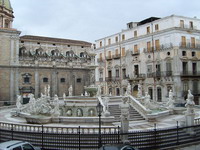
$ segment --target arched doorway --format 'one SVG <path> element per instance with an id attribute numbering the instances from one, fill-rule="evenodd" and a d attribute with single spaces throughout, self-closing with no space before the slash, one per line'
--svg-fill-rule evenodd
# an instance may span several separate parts
<path id="1" fill-rule="evenodd" d="M 138 91 L 138 85 L 135 85 L 133 88 L 133 96 L 136 97 L 137 97 Z"/>

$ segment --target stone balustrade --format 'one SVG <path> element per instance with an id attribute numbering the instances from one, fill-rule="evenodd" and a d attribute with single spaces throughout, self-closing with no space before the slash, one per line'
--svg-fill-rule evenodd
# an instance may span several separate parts
<path id="1" fill-rule="evenodd" d="M 97 133 L 99 132 L 99 128 L 97 127 L 78 127 L 80 126 L 75 127 L 71 127 L 57 126 L 39 125 L 21 124 L 17 123 L 13 124 L 12 123 L 0 122 L 0 129 L 12 130 L 16 131 L 31 132 L 35 132 L 54 133 L 87 133 Z M 102 128 L 101 126 L 101 131 L 105 133 L 106 132 L 118 132 L 119 128 L 120 127 L 104 126 Z"/>

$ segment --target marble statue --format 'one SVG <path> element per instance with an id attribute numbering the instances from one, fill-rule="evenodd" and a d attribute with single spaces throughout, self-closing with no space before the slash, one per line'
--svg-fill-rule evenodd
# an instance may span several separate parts
<path id="1" fill-rule="evenodd" d="M 45 85 L 44 90 L 44 95 L 48 96 L 47 95 L 47 87 Z"/>
<path id="2" fill-rule="evenodd" d="M 128 133 L 129 127 L 129 106 L 130 108 L 128 101 L 128 97 L 124 97 L 123 100 L 124 101 L 120 104 L 119 108 L 120 106 L 121 112 L 121 117 L 120 115 L 121 121 L 121 132 L 123 133 Z M 126 134 L 124 136 L 123 134 L 121 138 L 123 142 L 124 143 L 128 141 L 128 135 Z"/>
<path id="3" fill-rule="evenodd" d="M 171 110 L 172 109 L 174 108 L 174 102 L 175 102 L 173 97 L 173 93 L 171 89 L 169 92 L 169 98 L 167 104 L 167 108 Z"/>
<path id="4" fill-rule="evenodd" d="M 192 95 L 190 90 L 188 90 L 188 93 L 186 101 L 187 101 L 185 105 L 185 106 L 187 109 L 186 114 L 193 114 L 194 112 L 194 107 L 195 105 L 194 100 L 194 96 Z"/>
<path id="5" fill-rule="evenodd" d="M 140 98 L 142 97 L 142 88 L 141 84 L 138 84 L 138 90 L 137 97 Z"/>
<path id="6" fill-rule="evenodd" d="M 19 109 L 20 110 L 22 106 L 21 101 L 21 97 L 22 99 L 21 95 L 17 95 L 17 98 L 16 103 L 17 109 Z"/>
<path id="7" fill-rule="evenodd" d="M 60 116 L 59 103 L 59 99 L 57 95 L 55 95 L 54 98 L 53 105 L 54 107 L 51 111 L 51 115 L 54 117 L 59 117 Z"/>
<path id="8" fill-rule="evenodd" d="M 86 90 L 85 92 L 85 96 L 88 96 L 88 94 Z"/>
<path id="9" fill-rule="evenodd" d="M 68 109 L 66 113 L 67 116 L 72 116 L 72 110 L 70 109 Z"/>
<path id="10" fill-rule="evenodd" d="M 69 92 L 69 96 L 72 96 L 73 94 L 73 89 L 71 84 L 68 90 Z"/>
<path id="11" fill-rule="evenodd" d="M 47 90 L 47 96 L 50 97 L 50 85 L 48 85 Z"/>
<path id="12" fill-rule="evenodd" d="M 131 95 L 131 86 L 129 82 L 126 89 L 126 94 L 124 95 L 128 96 Z"/>
<path id="13" fill-rule="evenodd" d="M 94 111 L 93 109 L 90 109 L 88 113 L 88 116 L 95 116 Z"/>
<path id="14" fill-rule="evenodd" d="M 78 117 L 82 117 L 83 116 L 82 109 L 78 108 L 80 109 L 77 109 L 77 115 Z"/>
<path id="15" fill-rule="evenodd" d="M 67 94 L 63 93 L 63 100 L 66 100 L 66 95 Z"/>
<path id="16" fill-rule="evenodd" d="M 103 100 L 104 105 L 106 110 L 104 111 L 108 110 L 108 103 L 110 100 L 110 98 L 108 97 L 104 97 Z"/>
<path id="17" fill-rule="evenodd" d="M 188 90 L 188 93 L 186 101 L 187 101 L 185 105 L 186 109 L 187 109 L 185 113 L 185 118 L 186 126 L 194 126 L 194 120 L 195 116 L 194 107 L 195 105 L 194 100 L 194 96 L 192 95 L 190 90 Z M 187 128 L 186 131 L 187 132 L 191 135 L 194 135 L 195 133 L 194 129 L 192 128 Z"/>
<path id="18" fill-rule="evenodd" d="M 151 104 L 150 99 L 150 94 L 149 96 L 148 92 L 145 92 L 144 107 L 145 105 L 146 109 L 150 109 Z"/>
<path id="19" fill-rule="evenodd" d="M 101 87 L 102 86 L 98 85 L 97 92 L 96 96 L 101 96 Z"/>
<path id="20" fill-rule="evenodd" d="M 58 101 L 59 99 L 56 93 L 54 96 L 54 101 Z"/>

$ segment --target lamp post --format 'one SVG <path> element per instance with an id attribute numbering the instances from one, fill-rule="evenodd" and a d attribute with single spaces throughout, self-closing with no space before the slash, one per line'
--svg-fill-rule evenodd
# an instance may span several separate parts
<path id="1" fill-rule="evenodd" d="M 100 102 L 99 102 L 96 107 L 97 113 L 98 113 L 99 121 L 99 137 L 98 141 L 99 139 L 98 147 L 100 148 L 102 144 L 101 137 L 101 114 L 103 110 L 103 107 Z"/>

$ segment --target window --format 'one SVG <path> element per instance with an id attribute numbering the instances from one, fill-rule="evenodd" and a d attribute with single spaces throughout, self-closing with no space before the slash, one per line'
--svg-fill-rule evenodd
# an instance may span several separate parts
<path id="1" fill-rule="evenodd" d="M 118 36 L 115 37 L 115 42 L 118 42 Z"/>
<path id="2" fill-rule="evenodd" d="M 109 88 L 109 94 L 112 94 L 112 88 Z"/>
<path id="3" fill-rule="evenodd" d="M 158 87 L 157 90 L 157 101 L 160 102 L 162 101 L 162 91 L 160 87 Z"/>
<path id="4" fill-rule="evenodd" d="M 48 78 L 44 77 L 46 78 L 43 78 L 43 82 L 46 83 L 48 82 Z"/>
<path id="5" fill-rule="evenodd" d="M 186 62 L 182 62 L 182 66 L 183 74 L 187 74 L 188 68 L 188 63 Z"/>
<path id="6" fill-rule="evenodd" d="M 23 150 L 34 150 L 34 148 L 29 144 L 25 144 L 21 147 L 23 147 Z"/>
<path id="7" fill-rule="evenodd" d="M 151 33 L 150 32 L 150 26 L 148 26 L 147 29 L 147 34 Z"/>
<path id="8" fill-rule="evenodd" d="M 81 48 L 84 48 L 84 46 L 81 46 Z"/>
<path id="9" fill-rule="evenodd" d="M 182 51 L 182 56 L 186 56 L 186 51 Z"/>
<path id="10" fill-rule="evenodd" d="M 172 62 L 166 62 L 166 76 L 171 76 L 172 74 L 172 67 L 170 66 L 172 66 L 171 63 Z"/>
<path id="11" fill-rule="evenodd" d="M 184 28 L 184 20 L 180 20 L 180 27 L 183 28 Z"/>
<path id="12" fill-rule="evenodd" d="M 157 23 L 155 26 L 155 31 L 159 31 L 159 25 Z"/>
<path id="13" fill-rule="evenodd" d="M 149 87 L 151 88 L 148 88 L 148 92 L 150 96 L 151 99 L 153 99 L 153 88 Z"/>
<path id="14" fill-rule="evenodd" d="M 197 72 L 197 63 L 192 63 L 192 70 L 193 74 L 196 74 Z"/>
<path id="15" fill-rule="evenodd" d="M 21 43 L 24 43 L 24 41 L 21 41 Z"/>
<path id="16" fill-rule="evenodd" d="M 151 42 L 149 42 L 151 41 L 147 42 L 147 51 L 149 52 L 153 51 L 151 49 Z"/>
<path id="17" fill-rule="evenodd" d="M 195 37 L 191 37 L 191 48 L 195 48 Z"/>
<path id="18" fill-rule="evenodd" d="M 77 78 L 77 83 L 81 83 L 81 78 Z"/>
<path id="19" fill-rule="evenodd" d="M 123 34 L 122 37 L 122 41 L 126 40 L 125 39 L 125 34 Z"/>
<path id="20" fill-rule="evenodd" d="M 192 52 L 192 57 L 195 57 L 196 56 L 196 52 Z"/>
<path id="21" fill-rule="evenodd" d="M 13 150 L 22 150 L 21 146 L 19 146 L 12 149 Z"/>
<path id="22" fill-rule="evenodd" d="M 112 56 L 112 54 L 110 50 L 108 53 L 108 57 L 111 58 Z"/>
<path id="23" fill-rule="evenodd" d="M 102 41 L 100 41 L 99 45 L 100 43 L 100 47 L 102 47 Z"/>
<path id="24" fill-rule="evenodd" d="M 102 53 L 100 53 L 99 56 L 100 61 L 102 61 Z"/>
<path id="25" fill-rule="evenodd" d="M 111 39 L 108 39 L 108 45 L 112 44 L 111 43 Z"/>
<path id="26" fill-rule="evenodd" d="M 120 96 L 120 88 L 116 88 L 116 95 L 119 96 Z"/>
<path id="27" fill-rule="evenodd" d="M 115 55 L 118 56 L 119 55 L 118 50 L 117 48 L 115 51 Z"/>
<path id="28" fill-rule="evenodd" d="M 51 44 L 54 46 L 56 46 L 56 44 Z"/>
<path id="29" fill-rule="evenodd" d="M 160 50 L 160 44 L 159 39 L 157 40 L 155 40 L 155 46 L 156 50 Z"/>
<path id="30" fill-rule="evenodd" d="M 40 42 L 37 42 L 37 44 L 40 44 Z"/>
<path id="31" fill-rule="evenodd" d="M 167 52 L 167 55 L 170 56 L 170 52 Z"/>
<path id="32" fill-rule="evenodd" d="M 134 37 L 137 37 L 137 31 L 134 31 Z"/>
<path id="33" fill-rule="evenodd" d="M 125 56 L 125 48 L 123 46 L 121 55 L 124 56 Z"/>
<path id="34" fill-rule="evenodd" d="M 126 77 L 126 69 L 124 69 L 126 68 L 122 69 L 122 76 L 124 80 Z"/>
<path id="35" fill-rule="evenodd" d="M 183 91 L 186 92 L 188 91 L 188 83 L 189 82 L 185 81 L 183 83 Z"/>
<path id="36" fill-rule="evenodd" d="M 103 72 L 101 70 L 99 73 L 100 78 L 103 78 Z"/>
<path id="37" fill-rule="evenodd" d="M 61 78 L 60 81 L 62 83 L 66 82 L 65 81 L 65 78 Z"/>
<path id="38" fill-rule="evenodd" d="M 116 77 L 119 77 L 119 69 L 116 69 Z"/>
<path id="39" fill-rule="evenodd" d="M 190 24 L 190 29 L 193 29 L 193 22 L 191 20 L 189 24 Z"/>
<path id="40" fill-rule="evenodd" d="M 184 49 L 186 46 L 186 38 L 187 37 L 183 36 L 181 38 L 181 45 Z"/>
<path id="41" fill-rule="evenodd" d="M 30 83 L 30 77 L 26 77 L 28 76 L 24 77 L 24 83 Z"/>
<path id="42" fill-rule="evenodd" d="M 67 46 L 70 47 L 70 45 Z"/>
<path id="43" fill-rule="evenodd" d="M 136 45 L 138 44 L 134 45 L 134 53 L 138 53 L 138 45 Z"/>

